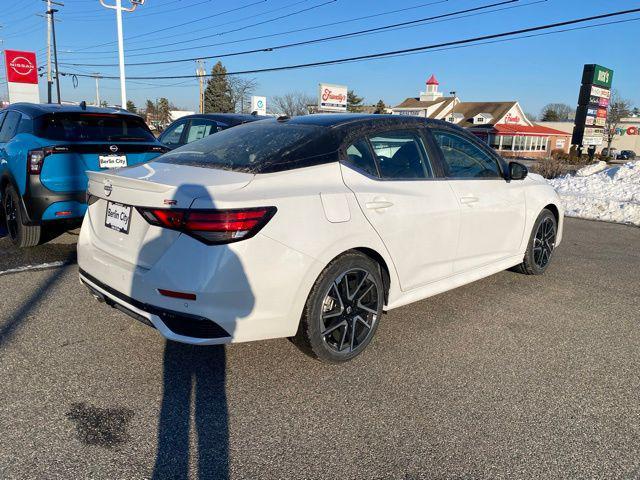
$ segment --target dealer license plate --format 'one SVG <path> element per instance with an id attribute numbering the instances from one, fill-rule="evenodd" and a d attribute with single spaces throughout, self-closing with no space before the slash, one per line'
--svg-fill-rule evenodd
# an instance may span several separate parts
<path id="1" fill-rule="evenodd" d="M 129 230 L 132 208 L 133 207 L 114 202 L 108 201 L 107 203 L 105 221 L 105 226 L 121 233 L 128 234 Z"/>
<path id="2" fill-rule="evenodd" d="M 109 169 L 114 168 L 127 167 L 127 159 L 126 155 L 99 155 L 99 167 Z"/>

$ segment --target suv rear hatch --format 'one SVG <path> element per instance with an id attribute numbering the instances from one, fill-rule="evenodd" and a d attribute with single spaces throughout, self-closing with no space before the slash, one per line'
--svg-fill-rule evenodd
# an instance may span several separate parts
<path id="1" fill-rule="evenodd" d="M 35 120 L 34 134 L 45 142 L 50 141 L 50 145 L 41 149 L 32 151 L 30 155 L 30 167 L 34 173 L 39 171 L 41 183 L 50 190 L 57 192 L 73 192 L 85 190 L 87 183 L 86 170 L 97 171 L 137 164 L 151 160 L 166 151 L 156 140 L 141 118 L 132 115 L 112 113 L 91 113 L 61 112 L 41 116 Z M 40 165 L 31 165 L 40 158 Z"/>

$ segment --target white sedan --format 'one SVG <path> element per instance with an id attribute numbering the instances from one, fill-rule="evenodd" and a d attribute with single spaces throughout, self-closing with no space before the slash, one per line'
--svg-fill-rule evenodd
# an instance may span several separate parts
<path id="1" fill-rule="evenodd" d="M 283 117 L 241 125 L 177 149 L 145 164 L 117 170 L 89 173 L 89 205 L 78 243 L 79 276 L 95 297 L 153 327 L 169 340 L 204 345 L 289 337 L 307 354 L 326 362 L 343 362 L 361 353 L 373 337 L 384 310 L 391 310 L 513 267 L 525 274 L 543 274 L 562 236 L 563 210 L 556 193 L 543 179 L 516 162 L 507 164 L 487 146 L 462 129 L 443 122 L 410 117 L 377 115 L 312 115 L 294 118 Z"/>

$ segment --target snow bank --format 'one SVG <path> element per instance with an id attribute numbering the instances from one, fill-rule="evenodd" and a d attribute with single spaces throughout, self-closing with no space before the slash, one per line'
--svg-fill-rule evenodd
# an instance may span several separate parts
<path id="1" fill-rule="evenodd" d="M 577 172 L 575 176 L 567 175 L 553 179 L 548 181 L 560 196 L 565 207 L 567 216 L 631 224 L 640 226 L 640 161 L 634 161 L 618 166 L 611 167 L 598 172 L 601 167 L 600 162 L 586 167 Z"/>

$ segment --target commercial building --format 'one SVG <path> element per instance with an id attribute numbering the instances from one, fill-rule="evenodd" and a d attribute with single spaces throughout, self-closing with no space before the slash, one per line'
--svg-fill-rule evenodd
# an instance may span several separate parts
<path id="1" fill-rule="evenodd" d="M 487 102 L 463 102 L 456 96 L 445 97 L 439 90 L 439 83 L 433 74 L 426 82 L 426 92 L 420 92 L 419 97 L 410 97 L 391 109 L 395 115 L 411 115 L 443 120 L 466 128 L 497 150 L 502 156 L 511 157 L 544 158 L 549 156 L 552 150 L 559 149 L 565 152 L 569 151 L 571 133 L 537 124 L 530 121 L 517 101 Z"/>
<path id="2" fill-rule="evenodd" d="M 623 150 L 631 150 L 640 156 L 640 117 L 623 118 L 616 128 L 616 134 L 613 139 L 612 148 L 619 152 Z M 574 122 L 542 122 L 539 124 L 569 133 L 573 132 Z M 599 153 L 602 149 L 607 147 L 606 137 L 603 145 L 599 146 L 597 152 Z"/>

